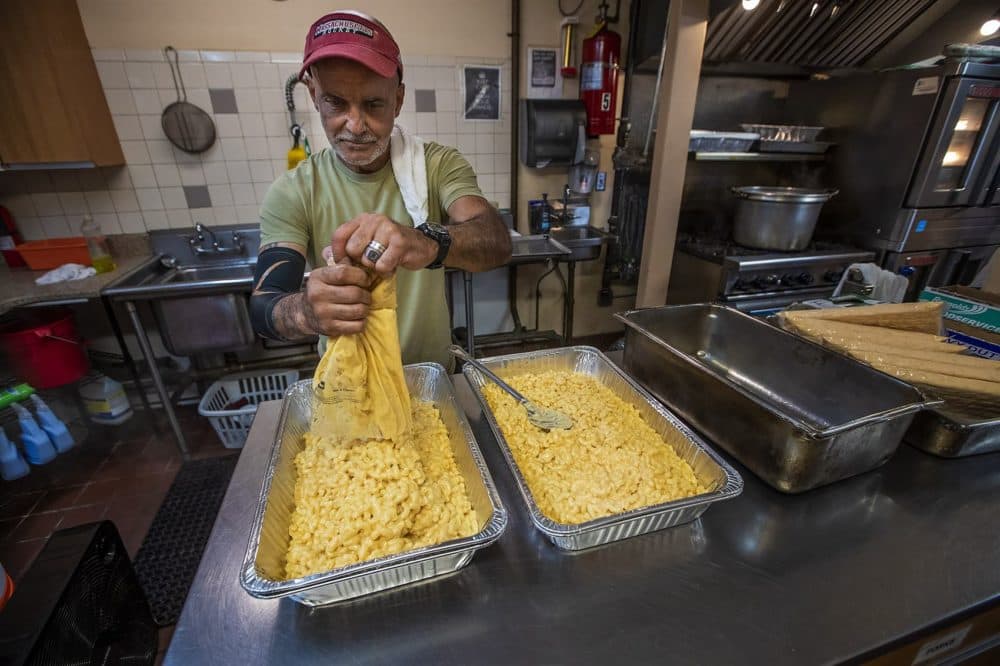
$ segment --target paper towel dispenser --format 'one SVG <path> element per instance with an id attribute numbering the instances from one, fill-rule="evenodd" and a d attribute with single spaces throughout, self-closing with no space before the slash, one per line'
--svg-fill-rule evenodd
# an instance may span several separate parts
<path id="1" fill-rule="evenodd" d="M 527 167 L 569 166 L 583 160 L 586 138 L 586 109 L 581 100 L 551 99 L 521 99 L 519 131 L 520 159 Z"/>

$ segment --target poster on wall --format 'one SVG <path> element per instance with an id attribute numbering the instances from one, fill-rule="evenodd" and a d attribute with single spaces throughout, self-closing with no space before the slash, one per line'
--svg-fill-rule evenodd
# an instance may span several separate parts
<path id="1" fill-rule="evenodd" d="M 548 87 L 550 88 L 555 86 L 556 63 L 556 51 L 548 49 L 531 49 L 530 68 L 531 66 L 531 85 L 535 87 Z"/>
<path id="2" fill-rule="evenodd" d="M 463 78 L 464 86 L 464 92 L 463 119 L 468 120 L 476 120 L 499 121 L 501 117 L 500 102 L 500 80 L 501 68 L 497 66 L 465 65 Z"/>
<path id="3" fill-rule="evenodd" d="M 560 67 L 560 50 L 556 47 L 527 47 L 527 62 L 529 67 L 527 97 L 531 99 L 547 98 L 552 99 L 558 99 L 563 97 L 563 80 Z"/>

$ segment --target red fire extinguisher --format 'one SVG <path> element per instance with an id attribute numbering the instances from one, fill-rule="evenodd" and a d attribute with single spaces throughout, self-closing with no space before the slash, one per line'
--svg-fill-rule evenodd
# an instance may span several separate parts
<path id="1" fill-rule="evenodd" d="M 24 242 L 10 213 L 5 207 L 0 206 L 0 251 L 9 268 L 21 267 L 26 265 L 20 254 L 16 249 L 15 246 Z"/>
<path id="2" fill-rule="evenodd" d="M 621 46 L 621 36 L 609 29 L 606 21 L 601 21 L 593 34 L 582 42 L 580 81 L 580 98 L 585 104 L 587 115 L 587 136 L 593 138 L 603 134 L 615 134 L 615 124 L 617 84 Z"/>

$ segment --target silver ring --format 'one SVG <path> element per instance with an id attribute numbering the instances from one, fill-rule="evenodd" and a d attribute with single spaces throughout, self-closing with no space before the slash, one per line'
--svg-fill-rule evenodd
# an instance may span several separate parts
<path id="1" fill-rule="evenodd" d="M 383 244 L 376 240 L 372 240 L 366 248 L 364 255 L 367 259 L 373 263 L 377 263 L 380 258 L 384 253 L 387 248 Z"/>

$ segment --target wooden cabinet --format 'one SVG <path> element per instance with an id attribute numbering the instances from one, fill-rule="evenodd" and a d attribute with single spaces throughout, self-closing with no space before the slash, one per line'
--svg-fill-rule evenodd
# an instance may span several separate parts
<path id="1" fill-rule="evenodd" d="M 55 168 L 123 165 L 125 161 L 75 0 L 1 0 L 0 5 L 0 43 L 2 50 L 0 61 L 0 163 L 5 168 Z"/>

